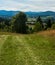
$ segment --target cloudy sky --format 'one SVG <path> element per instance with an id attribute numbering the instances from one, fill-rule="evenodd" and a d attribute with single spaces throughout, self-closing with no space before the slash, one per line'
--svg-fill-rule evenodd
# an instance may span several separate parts
<path id="1" fill-rule="evenodd" d="M 55 11 L 55 0 L 0 0 L 0 10 L 15 10 L 28 11 Z"/>

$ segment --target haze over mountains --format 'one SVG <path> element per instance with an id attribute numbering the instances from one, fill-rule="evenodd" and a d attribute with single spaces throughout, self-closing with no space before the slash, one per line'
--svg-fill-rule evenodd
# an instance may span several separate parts
<path id="1" fill-rule="evenodd" d="M 27 11 L 29 12 L 25 12 L 29 17 L 33 17 L 42 16 L 51 16 L 55 17 L 55 12 L 51 11 L 39 12 L 35 12 Z M 12 11 L 0 10 L 0 17 L 11 17 L 17 14 L 19 11 Z"/>

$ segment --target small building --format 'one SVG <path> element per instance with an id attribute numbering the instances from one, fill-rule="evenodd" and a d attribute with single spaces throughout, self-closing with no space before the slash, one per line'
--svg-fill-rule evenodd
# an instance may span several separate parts
<path id="1" fill-rule="evenodd" d="M 33 29 L 34 28 L 35 22 L 26 22 L 26 24 L 28 27 Z"/>

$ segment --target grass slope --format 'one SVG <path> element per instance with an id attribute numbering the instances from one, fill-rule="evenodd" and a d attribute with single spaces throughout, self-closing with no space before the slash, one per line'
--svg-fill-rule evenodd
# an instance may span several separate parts
<path id="1" fill-rule="evenodd" d="M 46 32 L 43 33 L 43 31 L 40 35 L 40 33 L 38 34 L 24 35 L 19 35 L 21 34 L 15 35 L 13 35 L 9 34 L 11 35 L 7 35 L 3 34 L 5 35 L 0 35 L 0 65 L 55 65 L 55 33 L 52 37 L 52 32 L 49 36 L 49 33 L 48 35 L 44 33 L 48 33 Z"/>

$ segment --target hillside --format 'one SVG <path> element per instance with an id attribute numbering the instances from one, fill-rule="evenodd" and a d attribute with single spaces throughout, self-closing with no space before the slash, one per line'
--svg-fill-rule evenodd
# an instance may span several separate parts
<path id="1" fill-rule="evenodd" d="M 46 31 L 45 32 L 41 32 L 36 34 L 37 33 L 33 34 L 24 35 L 20 34 L 12 34 L 12 35 L 8 33 L 7 34 L 3 33 L 0 32 L 0 65 L 55 65 L 55 33 L 53 35 L 52 32 L 53 34 L 53 31 L 51 31 L 51 34 L 50 31 Z M 49 36 L 48 32 L 50 33 L 50 35 Z M 55 32 L 55 31 L 54 29 L 54 32 Z"/>
<path id="2" fill-rule="evenodd" d="M 30 17 L 34 17 L 41 16 L 42 17 L 51 16 L 55 17 L 55 12 L 51 11 L 39 12 L 35 12 L 27 11 L 29 12 L 24 12 Z M 0 17 L 11 17 L 17 14 L 19 11 L 12 11 L 0 10 Z"/>

